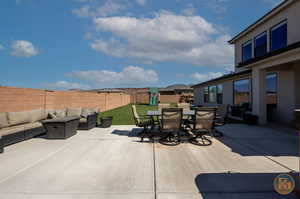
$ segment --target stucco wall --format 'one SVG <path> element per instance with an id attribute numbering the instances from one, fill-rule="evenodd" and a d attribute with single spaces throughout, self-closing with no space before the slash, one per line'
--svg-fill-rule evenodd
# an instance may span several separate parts
<path id="1" fill-rule="evenodd" d="M 287 71 L 278 71 L 278 101 L 276 113 L 276 120 L 283 123 L 289 124 L 293 121 L 294 117 L 295 102 L 294 87 L 294 71 L 290 70 L 285 70 Z"/>
<path id="2" fill-rule="evenodd" d="M 223 83 L 223 104 L 233 104 L 233 81 L 231 80 L 229 81 L 227 81 Z"/>
<path id="3" fill-rule="evenodd" d="M 295 75 L 294 73 L 295 79 L 295 84 L 294 82 L 295 88 L 294 87 L 295 96 L 295 105 L 297 109 L 300 109 L 300 62 L 298 63 L 296 63 L 294 67 Z"/>
<path id="4" fill-rule="evenodd" d="M 203 87 L 196 87 L 198 88 L 194 88 L 194 103 L 197 107 L 198 106 L 204 103 L 203 96 L 204 92 L 203 94 Z"/>
<path id="5" fill-rule="evenodd" d="M 265 22 L 261 24 L 253 30 L 248 33 L 244 36 L 237 40 L 235 44 L 235 65 L 242 61 L 242 44 L 262 33 L 265 31 L 269 32 L 270 28 L 276 25 L 282 21 L 286 19 L 287 19 L 288 23 L 287 28 L 288 26 L 288 45 L 296 42 L 300 41 L 300 27 L 299 23 L 300 15 L 299 9 L 300 11 L 300 1 L 294 1 L 296 2 L 292 4 L 282 11 L 274 16 L 273 16 L 268 20 Z M 237 69 L 237 71 L 241 70 L 242 69 Z M 269 37 L 268 40 L 269 42 Z"/>

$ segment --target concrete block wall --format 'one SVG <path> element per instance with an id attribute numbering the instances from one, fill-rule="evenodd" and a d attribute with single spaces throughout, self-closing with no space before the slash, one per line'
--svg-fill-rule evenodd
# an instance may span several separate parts
<path id="1" fill-rule="evenodd" d="M 13 112 L 27 110 L 37 109 L 44 108 L 45 106 L 45 92 L 44 90 L 32 89 L 24 89 L 9 87 L 0 87 L 0 112 Z"/>
<path id="2" fill-rule="evenodd" d="M 126 105 L 131 103 L 131 99 L 130 95 L 125 94 L 121 93 L 93 93 L 73 91 L 50 91 L 44 90 L 23 88 L 5 87 L 0 87 L 0 112 L 12 112 L 28 110 L 39 109 L 39 108 L 46 109 L 63 109 L 69 107 L 80 107 L 85 108 L 98 107 L 102 111 L 110 110 L 119 107 Z"/>
<path id="3" fill-rule="evenodd" d="M 180 100 L 181 95 L 160 95 L 160 103 L 178 103 Z"/>

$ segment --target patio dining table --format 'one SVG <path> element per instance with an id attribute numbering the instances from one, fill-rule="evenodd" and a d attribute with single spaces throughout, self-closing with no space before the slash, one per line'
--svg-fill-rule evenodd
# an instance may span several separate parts
<path id="1" fill-rule="evenodd" d="M 150 116 L 161 116 L 162 114 L 162 112 L 158 110 L 154 110 L 156 111 L 147 111 L 147 115 Z M 186 116 L 191 116 L 195 115 L 195 111 L 193 110 L 183 110 L 183 115 Z"/>
<path id="2" fill-rule="evenodd" d="M 153 118 L 153 117 L 157 117 L 162 115 L 162 111 L 156 110 L 152 111 L 147 111 L 147 116 L 149 116 Z M 186 116 L 191 117 L 195 115 L 195 110 L 183 110 L 183 116 Z M 223 133 L 214 128 L 214 133 L 213 131 L 214 137 L 222 137 L 223 135 Z"/>

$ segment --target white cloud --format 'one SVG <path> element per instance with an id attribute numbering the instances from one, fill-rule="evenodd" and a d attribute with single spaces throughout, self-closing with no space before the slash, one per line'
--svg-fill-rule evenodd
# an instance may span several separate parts
<path id="1" fill-rule="evenodd" d="M 104 17 L 114 15 L 127 8 L 127 5 L 123 2 L 119 2 L 115 0 L 107 0 L 103 5 L 99 6 L 96 5 L 98 4 L 94 4 L 88 3 L 79 8 L 75 9 L 72 10 L 72 13 L 80 17 L 86 18 L 91 17 L 91 18 L 96 17 Z M 90 1 L 81 1 L 84 2 L 92 2 Z"/>
<path id="2" fill-rule="evenodd" d="M 45 87 L 49 89 L 65 89 L 63 90 L 70 89 L 90 89 L 90 86 L 77 83 L 74 83 L 66 81 L 57 81 L 57 82 L 45 84 L 47 85 Z"/>
<path id="3" fill-rule="evenodd" d="M 12 56 L 23 57 L 31 57 L 36 55 L 40 52 L 39 51 L 31 42 L 23 40 L 16 40 L 18 41 L 14 41 L 11 46 L 12 49 L 11 54 Z"/>
<path id="4" fill-rule="evenodd" d="M 126 9 L 126 6 L 124 4 L 116 2 L 113 0 L 109 0 L 105 2 L 104 5 L 98 8 L 97 11 L 98 16 L 107 16 L 115 14 L 122 10 Z"/>
<path id="5" fill-rule="evenodd" d="M 76 78 L 93 83 L 95 86 L 100 87 L 108 87 L 119 86 L 123 87 L 130 86 L 137 86 L 153 84 L 157 82 L 158 82 L 158 74 L 153 70 L 146 70 L 140 67 L 136 66 L 130 66 L 126 67 L 120 72 L 105 70 L 96 70 L 78 71 L 74 71 L 69 74 L 70 77 Z"/>
<path id="6" fill-rule="evenodd" d="M 5 47 L 4 46 L 0 44 L 0 51 L 5 49 Z"/>
<path id="7" fill-rule="evenodd" d="M 192 4 L 189 4 L 186 8 L 182 10 L 182 14 L 187 15 L 194 15 L 196 11 L 196 10 Z"/>
<path id="8" fill-rule="evenodd" d="M 232 37 L 218 30 L 214 25 L 210 23 L 200 16 L 190 16 L 176 15 L 172 13 L 163 11 L 164 12 L 156 13 L 155 17 L 151 18 L 119 17 L 103 17 L 95 18 L 94 21 L 96 28 L 99 32 L 109 32 L 113 34 L 111 39 L 99 38 L 93 41 L 90 45 L 92 49 L 112 56 L 124 58 L 130 58 L 146 62 L 160 62 L 169 61 L 178 62 L 202 66 L 211 66 L 228 67 L 233 65 L 233 47 L 226 42 Z"/>
<path id="9" fill-rule="evenodd" d="M 86 5 L 84 6 L 83 6 L 80 8 L 71 10 L 73 11 L 71 12 L 79 17 L 85 18 L 90 17 L 95 17 L 96 13 L 91 10 L 90 6 Z"/>
<path id="10" fill-rule="evenodd" d="M 139 5 L 144 6 L 146 4 L 146 0 L 136 0 L 136 1 Z"/>
<path id="11" fill-rule="evenodd" d="M 204 82 L 209 80 L 214 79 L 223 75 L 223 73 L 219 72 L 211 72 L 204 74 L 203 74 L 197 72 L 195 73 L 194 73 L 191 75 L 191 79 L 192 78 L 197 81 L 200 82 Z"/>

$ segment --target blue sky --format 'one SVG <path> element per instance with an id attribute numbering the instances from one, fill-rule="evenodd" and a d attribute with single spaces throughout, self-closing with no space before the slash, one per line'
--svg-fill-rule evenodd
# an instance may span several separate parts
<path id="1" fill-rule="evenodd" d="M 85 89 L 111 87 L 146 87 L 163 86 L 180 83 L 190 84 L 195 83 L 219 76 L 233 69 L 233 47 L 226 43 L 231 37 L 241 31 L 279 3 L 280 0 L 153 0 L 45 0 L 0 0 L 0 75 L 0 85 L 33 88 L 64 89 L 79 88 Z"/>

